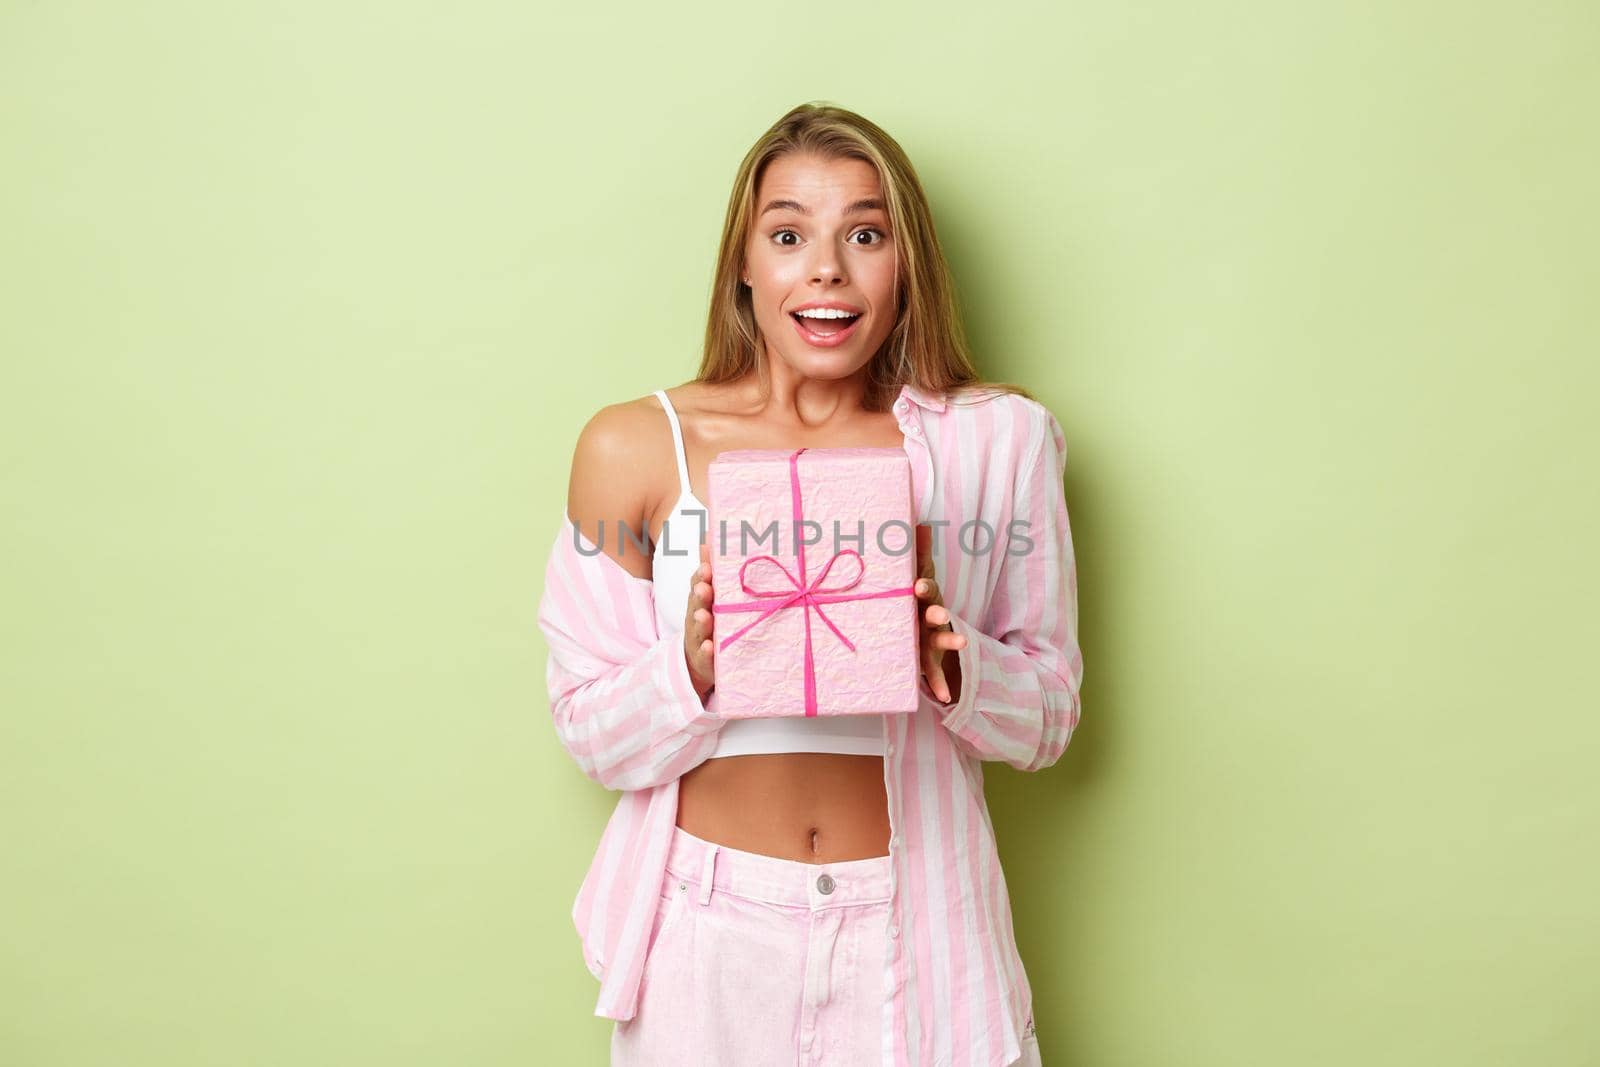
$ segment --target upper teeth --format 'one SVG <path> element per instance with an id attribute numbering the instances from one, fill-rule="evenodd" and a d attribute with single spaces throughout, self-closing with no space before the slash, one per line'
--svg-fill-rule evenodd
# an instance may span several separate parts
<path id="1" fill-rule="evenodd" d="M 798 316 L 821 319 L 827 319 L 853 317 L 858 313 L 829 308 L 810 308 L 795 312 Z"/>

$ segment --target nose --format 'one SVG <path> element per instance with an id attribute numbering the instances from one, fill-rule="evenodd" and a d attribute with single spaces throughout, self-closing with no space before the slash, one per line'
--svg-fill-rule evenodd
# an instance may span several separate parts
<path id="1" fill-rule="evenodd" d="M 819 248 L 812 266 L 811 282 L 828 285 L 842 284 L 847 280 L 843 267 L 843 262 L 836 249 L 829 245 L 824 245 Z"/>

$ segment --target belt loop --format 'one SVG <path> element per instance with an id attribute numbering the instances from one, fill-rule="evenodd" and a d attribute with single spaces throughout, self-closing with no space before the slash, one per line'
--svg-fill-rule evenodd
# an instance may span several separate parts
<path id="1" fill-rule="evenodd" d="M 719 847 L 716 843 L 711 843 L 705 853 L 701 876 L 701 887 L 699 902 L 702 906 L 708 905 L 713 891 L 714 880 L 715 862 Z"/>

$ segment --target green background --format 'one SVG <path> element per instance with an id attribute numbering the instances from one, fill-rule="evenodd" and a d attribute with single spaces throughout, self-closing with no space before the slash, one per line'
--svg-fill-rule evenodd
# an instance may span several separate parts
<path id="1" fill-rule="evenodd" d="M 827 7 L 294 3 L 9 3 L 0 4 L 0 619 L 0 1058 L 10 1067 L 601 1063 L 608 1038 L 568 912 L 615 796 L 586 781 L 557 744 L 545 699 L 537 598 L 579 428 L 596 408 L 686 380 L 696 368 L 715 244 L 737 160 L 788 106 L 819 98 L 861 111 L 899 138 L 926 181 L 985 375 L 1030 386 L 1065 426 L 1086 669 L 1083 724 L 1060 765 L 1036 776 L 989 764 L 988 785 L 1047 1064 L 1090 1067 L 1600 1063 L 1600 803 L 1595 686 L 1595 347 L 1598 21 L 1592 3 L 1262 3 Z"/>

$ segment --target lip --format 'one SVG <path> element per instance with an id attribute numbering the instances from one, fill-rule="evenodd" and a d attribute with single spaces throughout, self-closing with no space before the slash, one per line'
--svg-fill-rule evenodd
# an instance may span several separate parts
<path id="1" fill-rule="evenodd" d="M 788 313 L 792 314 L 799 311 L 814 309 L 826 309 L 839 310 L 858 315 L 864 314 L 864 310 L 856 306 L 834 300 L 813 300 L 788 309 Z"/>
<path id="2" fill-rule="evenodd" d="M 805 343 L 814 347 L 823 348 L 837 347 L 847 342 L 865 319 L 865 314 L 857 312 L 857 317 L 844 329 L 831 335 L 822 335 L 811 331 L 804 324 L 806 320 L 798 317 L 791 311 L 788 315 L 798 334 Z M 830 307 L 848 311 L 857 311 L 846 305 L 827 303 L 812 303 L 793 310 L 797 311 L 814 307 Z"/>

